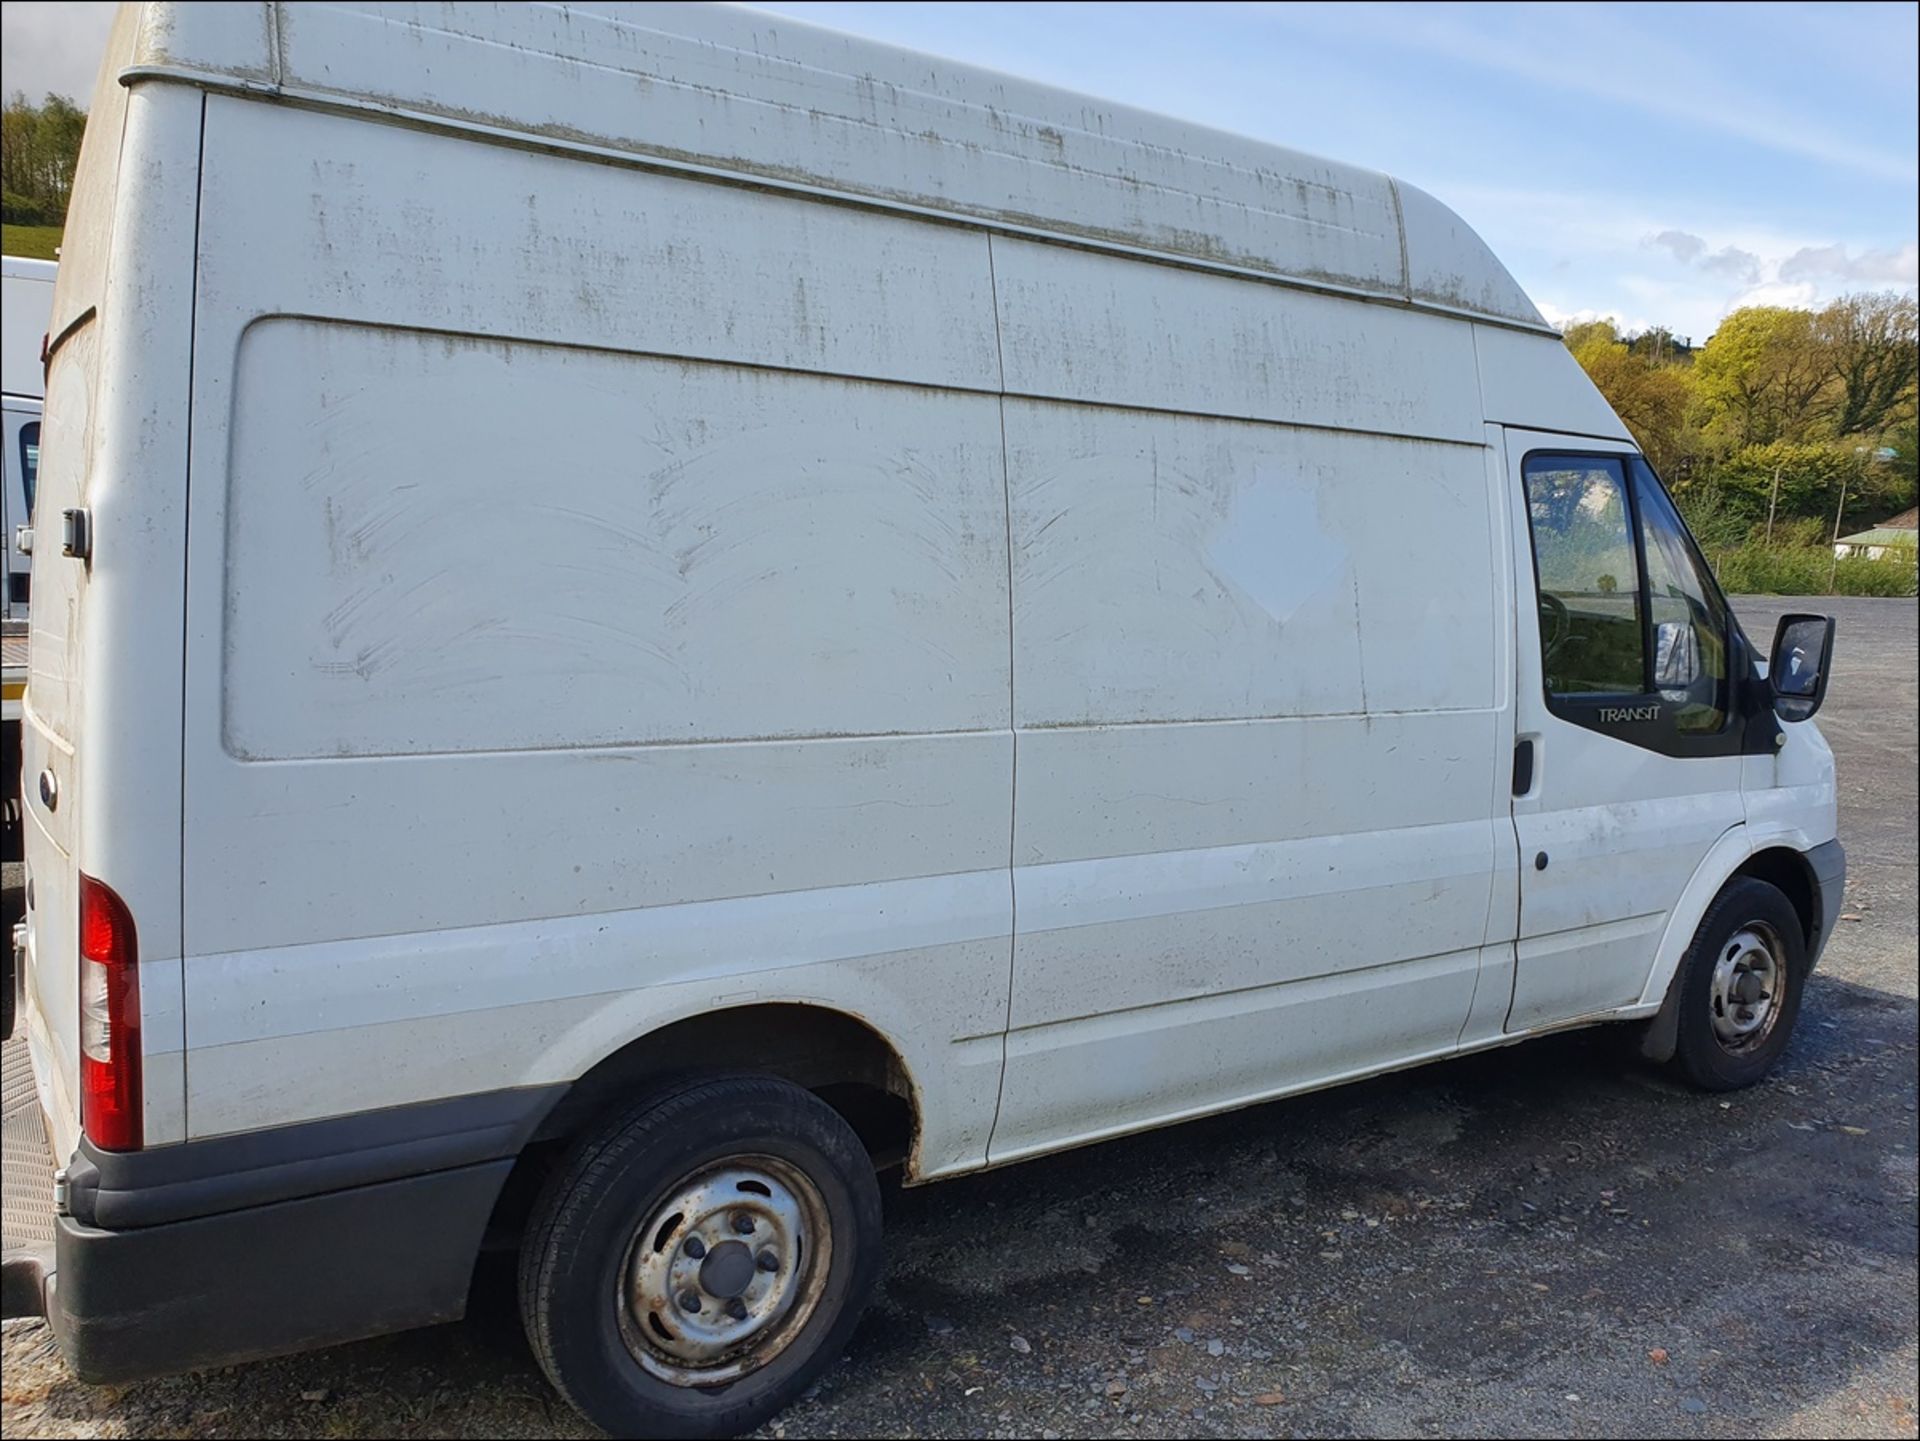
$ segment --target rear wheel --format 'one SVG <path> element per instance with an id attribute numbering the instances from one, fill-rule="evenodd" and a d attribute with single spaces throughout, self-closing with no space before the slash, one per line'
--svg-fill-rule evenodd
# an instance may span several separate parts
<path id="1" fill-rule="evenodd" d="M 532 1347 L 555 1388 L 589 1419 L 614 1435 L 721 1437 L 754 1428 L 806 1388 L 838 1355 L 866 1306 L 881 1267 L 879 1197 L 871 1161 L 847 1122 L 816 1096 L 780 1079 L 740 1076 L 689 1083 L 634 1107 L 582 1142 L 548 1183 L 536 1206 L 521 1253 L 521 1306 Z"/>
<path id="2" fill-rule="evenodd" d="M 1681 987 L 1674 1067 L 1695 1086 L 1716 1091 L 1737 1089 L 1761 1080 L 1785 1050 L 1798 1014 L 1806 972 L 1806 946 L 1799 915 L 1777 887 L 1743 876 L 1729 883 L 1709 908 L 1682 963 L 1677 984 Z"/>

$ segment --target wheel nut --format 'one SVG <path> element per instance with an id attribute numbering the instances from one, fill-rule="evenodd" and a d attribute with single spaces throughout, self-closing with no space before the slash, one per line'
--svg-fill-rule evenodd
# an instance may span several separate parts
<path id="1" fill-rule="evenodd" d="M 727 1308 L 729 1316 L 736 1320 L 745 1320 L 749 1311 L 744 1301 L 736 1297 L 729 1301 Z"/>
<path id="2" fill-rule="evenodd" d="M 778 1270 L 780 1264 L 778 1256 L 772 1249 L 764 1249 L 756 1256 L 756 1265 L 760 1271 L 770 1273 Z"/>
<path id="3" fill-rule="evenodd" d="M 689 1258 L 696 1261 L 702 1259 L 706 1254 L 707 1249 L 702 1239 L 697 1235 L 689 1238 L 685 1243 L 683 1249 L 685 1255 Z"/>
<path id="4" fill-rule="evenodd" d="M 756 1222 L 751 1214 L 744 1212 L 734 1214 L 732 1226 L 736 1232 L 742 1235 L 752 1234 L 756 1228 Z"/>
<path id="5" fill-rule="evenodd" d="M 701 1299 L 697 1292 L 690 1289 L 680 1294 L 679 1303 L 682 1309 L 690 1313 L 698 1313 L 701 1309 Z"/>

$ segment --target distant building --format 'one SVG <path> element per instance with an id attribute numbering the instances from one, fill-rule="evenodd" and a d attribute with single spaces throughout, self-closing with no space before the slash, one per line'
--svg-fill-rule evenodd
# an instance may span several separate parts
<path id="1" fill-rule="evenodd" d="M 1883 522 L 1872 529 L 1840 538 L 1834 546 L 1836 556 L 1843 558 L 1859 555 L 1874 560 L 1903 550 L 1911 559 L 1920 548 L 1920 507 L 1916 507 Z"/>

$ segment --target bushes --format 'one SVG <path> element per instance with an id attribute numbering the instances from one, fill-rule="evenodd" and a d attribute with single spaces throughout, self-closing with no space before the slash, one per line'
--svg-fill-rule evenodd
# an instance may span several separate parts
<path id="1" fill-rule="evenodd" d="M 1735 547 L 1708 552 L 1724 590 L 1734 594 L 1834 595 L 1878 597 L 1911 597 L 1916 595 L 1916 568 L 1913 553 L 1891 555 L 1877 560 L 1864 557 L 1844 557 L 1836 561 L 1828 546 L 1767 546 L 1754 540 Z"/>
<path id="2" fill-rule="evenodd" d="M 12 225 L 39 226 L 59 225 L 64 220 L 60 208 L 51 202 L 23 196 L 11 191 L 0 192 L 0 221 Z"/>
<path id="3" fill-rule="evenodd" d="M 1915 553 L 1893 554 L 1874 561 L 1865 557 L 1842 557 L 1836 565 L 1831 544 L 1832 516 L 1790 515 L 1783 506 L 1768 543 L 1763 505 L 1756 516 L 1751 494 L 1742 495 L 1739 486 L 1717 477 L 1713 483 L 1695 487 L 1677 499 L 1689 526 L 1728 593 L 1905 597 L 1916 595 Z"/>

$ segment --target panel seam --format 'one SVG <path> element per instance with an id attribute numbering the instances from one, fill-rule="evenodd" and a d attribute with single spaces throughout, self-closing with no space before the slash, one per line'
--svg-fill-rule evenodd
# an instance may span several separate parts
<path id="1" fill-rule="evenodd" d="M 999 374 L 999 411 L 1003 491 L 1003 514 L 1006 542 L 1008 629 L 1008 724 L 1010 751 L 1008 856 L 1006 873 L 1009 899 L 1009 922 L 1006 1003 L 1001 1038 L 1001 1068 L 984 1160 L 989 1160 L 1005 1097 L 1016 972 L 1018 924 L 1018 903 L 1015 863 L 1017 840 L 1018 750 L 1017 704 L 1015 696 L 1017 655 L 1014 636 L 1015 616 L 1015 576 L 1009 451 L 1006 427 L 1007 387 L 1003 337 L 994 258 L 994 235 L 990 232 L 986 235 L 992 317 Z"/>
<path id="2" fill-rule="evenodd" d="M 192 493 L 196 346 L 199 325 L 198 290 L 207 124 L 207 95 L 200 96 L 200 119 L 195 181 L 195 206 L 191 260 L 184 460 L 182 487 L 182 535 L 179 763 L 179 843 L 177 848 L 179 888 L 179 1008 L 181 1071 L 181 1138 L 192 1136 L 189 1110 L 191 1054 L 187 1044 L 188 1013 L 187 976 L 187 826 L 186 803 L 188 736 L 187 654 L 191 631 L 188 600 L 191 593 L 190 562 L 192 546 L 186 542 L 192 523 Z"/>

